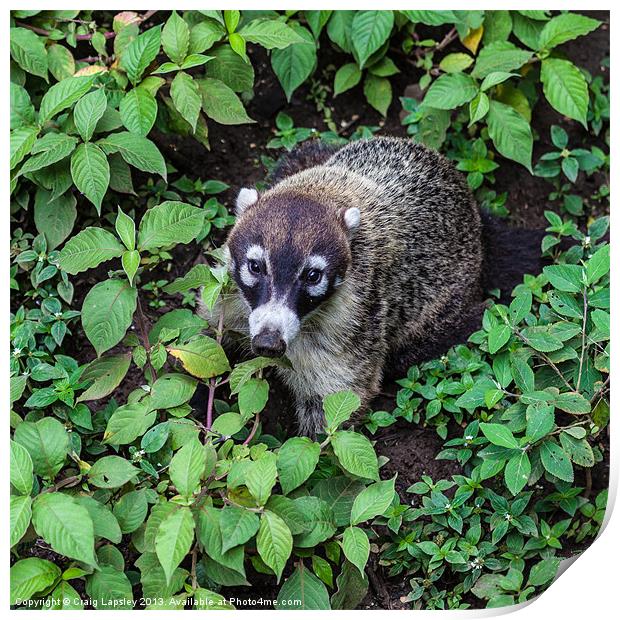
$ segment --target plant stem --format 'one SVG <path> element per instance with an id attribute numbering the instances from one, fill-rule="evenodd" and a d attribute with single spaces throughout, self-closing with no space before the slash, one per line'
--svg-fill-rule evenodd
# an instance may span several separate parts
<path id="1" fill-rule="evenodd" d="M 579 369 L 576 387 L 576 391 L 579 392 L 580 388 L 582 373 L 583 366 L 586 348 L 586 342 L 585 344 L 586 334 L 586 330 L 587 314 L 588 306 L 586 289 L 584 286 L 583 295 L 583 310 L 582 333 L 582 347 L 579 366 Z"/>
<path id="2" fill-rule="evenodd" d="M 150 347 L 148 336 L 147 324 L 145 316 L 143 312 L 139 294 L 137 297 L 138 325 L 141 334 L 142 344 L 145 349 L 147 358 L 147 364 L 152 375 L 152 380 L 154 381 L 156 376 L 156 372 L 151 362 L 149 349 Z"/>
<path id="3" fill-rule="evenodd" d="M 215 391 L 218 386 L 215 378 L 211 378 L 209 381 L 209 390 L 206 415 L 206 428 L 209 432 L 211 428 L 213 419 L 213 408 Z M 216 336 L 216 341 L 221 344 L 223 336 L 223 329 L 224 317 L 223 310 L 221 310 L 219 318 Z"/>
<path id="4" fill-rule="evenodd" d="M 258 412 L 255 417 L 254 423 L 252 428 L 247 438 L 244 440 L 243 445 L 248 445 L 253 438 L 258 428 L 260 419 L 260 415 Z"/>

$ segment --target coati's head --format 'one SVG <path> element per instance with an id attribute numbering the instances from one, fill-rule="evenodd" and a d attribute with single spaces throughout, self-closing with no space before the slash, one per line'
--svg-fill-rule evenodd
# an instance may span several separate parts
<path id="1" fill-rule="evenodd" d="M 360 220 L 360 210 L 355 206 L 341 207 L 323 203 L 293 191 L 268 192 L 260 197 L 256 190 L 244 188 L 240 191 L 236 205 L 238 219 L 229 236 L 227 244 L 230 254 L 230 271 L 251 311 L 249 318 L 249 330 L 253 352 L 257 355 L 276 357 L 283 356 L 287 347 L 297 335 L 304 319 L 328 299 L 340 285 L 351 262 L 350 239 Z"/>

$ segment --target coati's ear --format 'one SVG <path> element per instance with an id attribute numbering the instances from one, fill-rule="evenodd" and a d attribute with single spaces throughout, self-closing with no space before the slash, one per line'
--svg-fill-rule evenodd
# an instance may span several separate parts
<path id="1" fill-rule="evenodd" d="M 258 199 L 258 193 L 256 189 L 252 188 L 242 188 L 239 193 L 236 200 L 235 211 L 237 216 L 239 216 L 249 207 L 256 203 Z"/>
<path id="2" fill-rule="evenodd" d="M 349 236 L 352 236 L 355 231 L 359 226 L 360 222 L 360 210 L 356 207 L 350 207 L 344 211 L 343 216 L 343 220 Z"/>

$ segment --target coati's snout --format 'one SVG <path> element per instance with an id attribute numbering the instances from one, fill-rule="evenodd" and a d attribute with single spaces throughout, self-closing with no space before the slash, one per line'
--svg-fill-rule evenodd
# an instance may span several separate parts
<path id="1" fill-rule="evenodd" d="M 274 358 L 283 356 L 286 351 L 286 343 L 278 331 L 269 330 L 265 330 L 252 338 L 251 343 L 252 350 L 255 355 Z"/>
<path id="2" fill-rule="evenodd" d="M 257 355 L 272 357 L 282 356 L 300 331 L 303 320 L 323 304 L 342 283 L 351 261 L 350 243 L 352 234 L 359 224 L 359 210 L 355 207 L 343 208 L 310 200 L 299 194 L 270 196 L 268 192 L 260 198 L 255 190 L 242 189 L 237 200 L 237 212 L 239 218 L 229 237 L 227 245 L 230 255 L 229 269 L 250 311 L 248 319 L 252 350 Z"/>

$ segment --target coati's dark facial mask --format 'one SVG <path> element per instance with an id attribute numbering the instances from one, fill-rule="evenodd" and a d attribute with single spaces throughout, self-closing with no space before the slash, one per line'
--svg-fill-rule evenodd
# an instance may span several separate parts
<path id="1" fill-rule="evenodd" d="M 230 253 L 230 271 L 251 311 L 249 317 L 249 332 L 254 354 L 275 357 L 283 355 L 287 347 L 299 333 L 306 318 L 330 297 L 343 281 L 350 262 L 348 224 L 359 223 L 359 212 L 355 207 L 341 214 L 325 206 L 298 196 L 275 196 L 259 202 L 257 194 L 249 210 L 241 209 L 242 214 L 227 240 Z M 253 190 L 242 190 L 238 203 L 243 201 Z"/>

